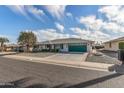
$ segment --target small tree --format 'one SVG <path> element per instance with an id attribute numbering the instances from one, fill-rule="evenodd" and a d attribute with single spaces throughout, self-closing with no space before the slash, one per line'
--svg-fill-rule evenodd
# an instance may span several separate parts
<path id="1" fill-rule="evenodd" d="M 8 38 L 2 37 L 0 37 L 0 43 L 1 51 L 5 50 L 4 49 L 4 45 L 5 47 L 4 43 L 9 42 Z"/>
<path id="2" fill-rule="evenodd" d="M 20 34 L 18 38 L 18 43 L 21 45 L 25 46 L 25 44 L 27 48 L 27 52 L 31 51 L 29 49 L 29 48 L 34 46 L 36 44 L 37 40 L 36 35 L 32 32 L 20 32 Z"/>

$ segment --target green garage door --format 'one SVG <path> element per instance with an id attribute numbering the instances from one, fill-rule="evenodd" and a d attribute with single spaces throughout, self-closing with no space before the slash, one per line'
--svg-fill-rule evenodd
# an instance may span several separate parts
<path id="1" fill-rule="evenodd" d="M 85 45 L 69 45 L 69 52 L 87 52 L 87 46 Z"/>

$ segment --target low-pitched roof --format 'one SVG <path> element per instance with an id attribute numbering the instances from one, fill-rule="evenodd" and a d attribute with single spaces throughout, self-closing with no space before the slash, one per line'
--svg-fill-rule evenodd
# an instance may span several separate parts
<path id="1" fill-rule="evenodd" d="M 119 41 L 124 41 L 124 37 L 119 37 L 121 38 L 115 38 L 117 39 L 110 40 L 106 42 L 103 43 L 106 43 Z"/>
<path id="2" fill-rule="evenodd" d="M 61 39 L 58 39 L 46 41 L 40 42 L 36 44 L 57 44 L 70 43 L 88 43 L 86 42 L 94 43 L 94 41 L 81 39 L 79 38 L 65 38 Z"/>

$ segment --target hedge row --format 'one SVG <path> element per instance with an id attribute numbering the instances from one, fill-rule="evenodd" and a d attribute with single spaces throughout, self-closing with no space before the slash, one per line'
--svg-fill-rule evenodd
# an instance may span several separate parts
<path id="1" fill-rule="evenodd" d="M 47 49 L 44 49 L 40 50 L 34 50 L 31 52 L 59 52 L 59 49 L 49 49 L 51 50 Z"/>

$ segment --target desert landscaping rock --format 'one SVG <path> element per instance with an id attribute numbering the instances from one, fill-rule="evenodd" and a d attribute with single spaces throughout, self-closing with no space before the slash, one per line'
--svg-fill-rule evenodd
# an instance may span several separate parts
<path id="1" fill-rule="evenodd" d="M 111 57 L 106 55 L 98 56 L 91 54 L 89 54 L 86 60 L 86 61 L 93 62 L 105 63 L 110 64 L 118 64 L 120 61 L 115 58 Z"/>

